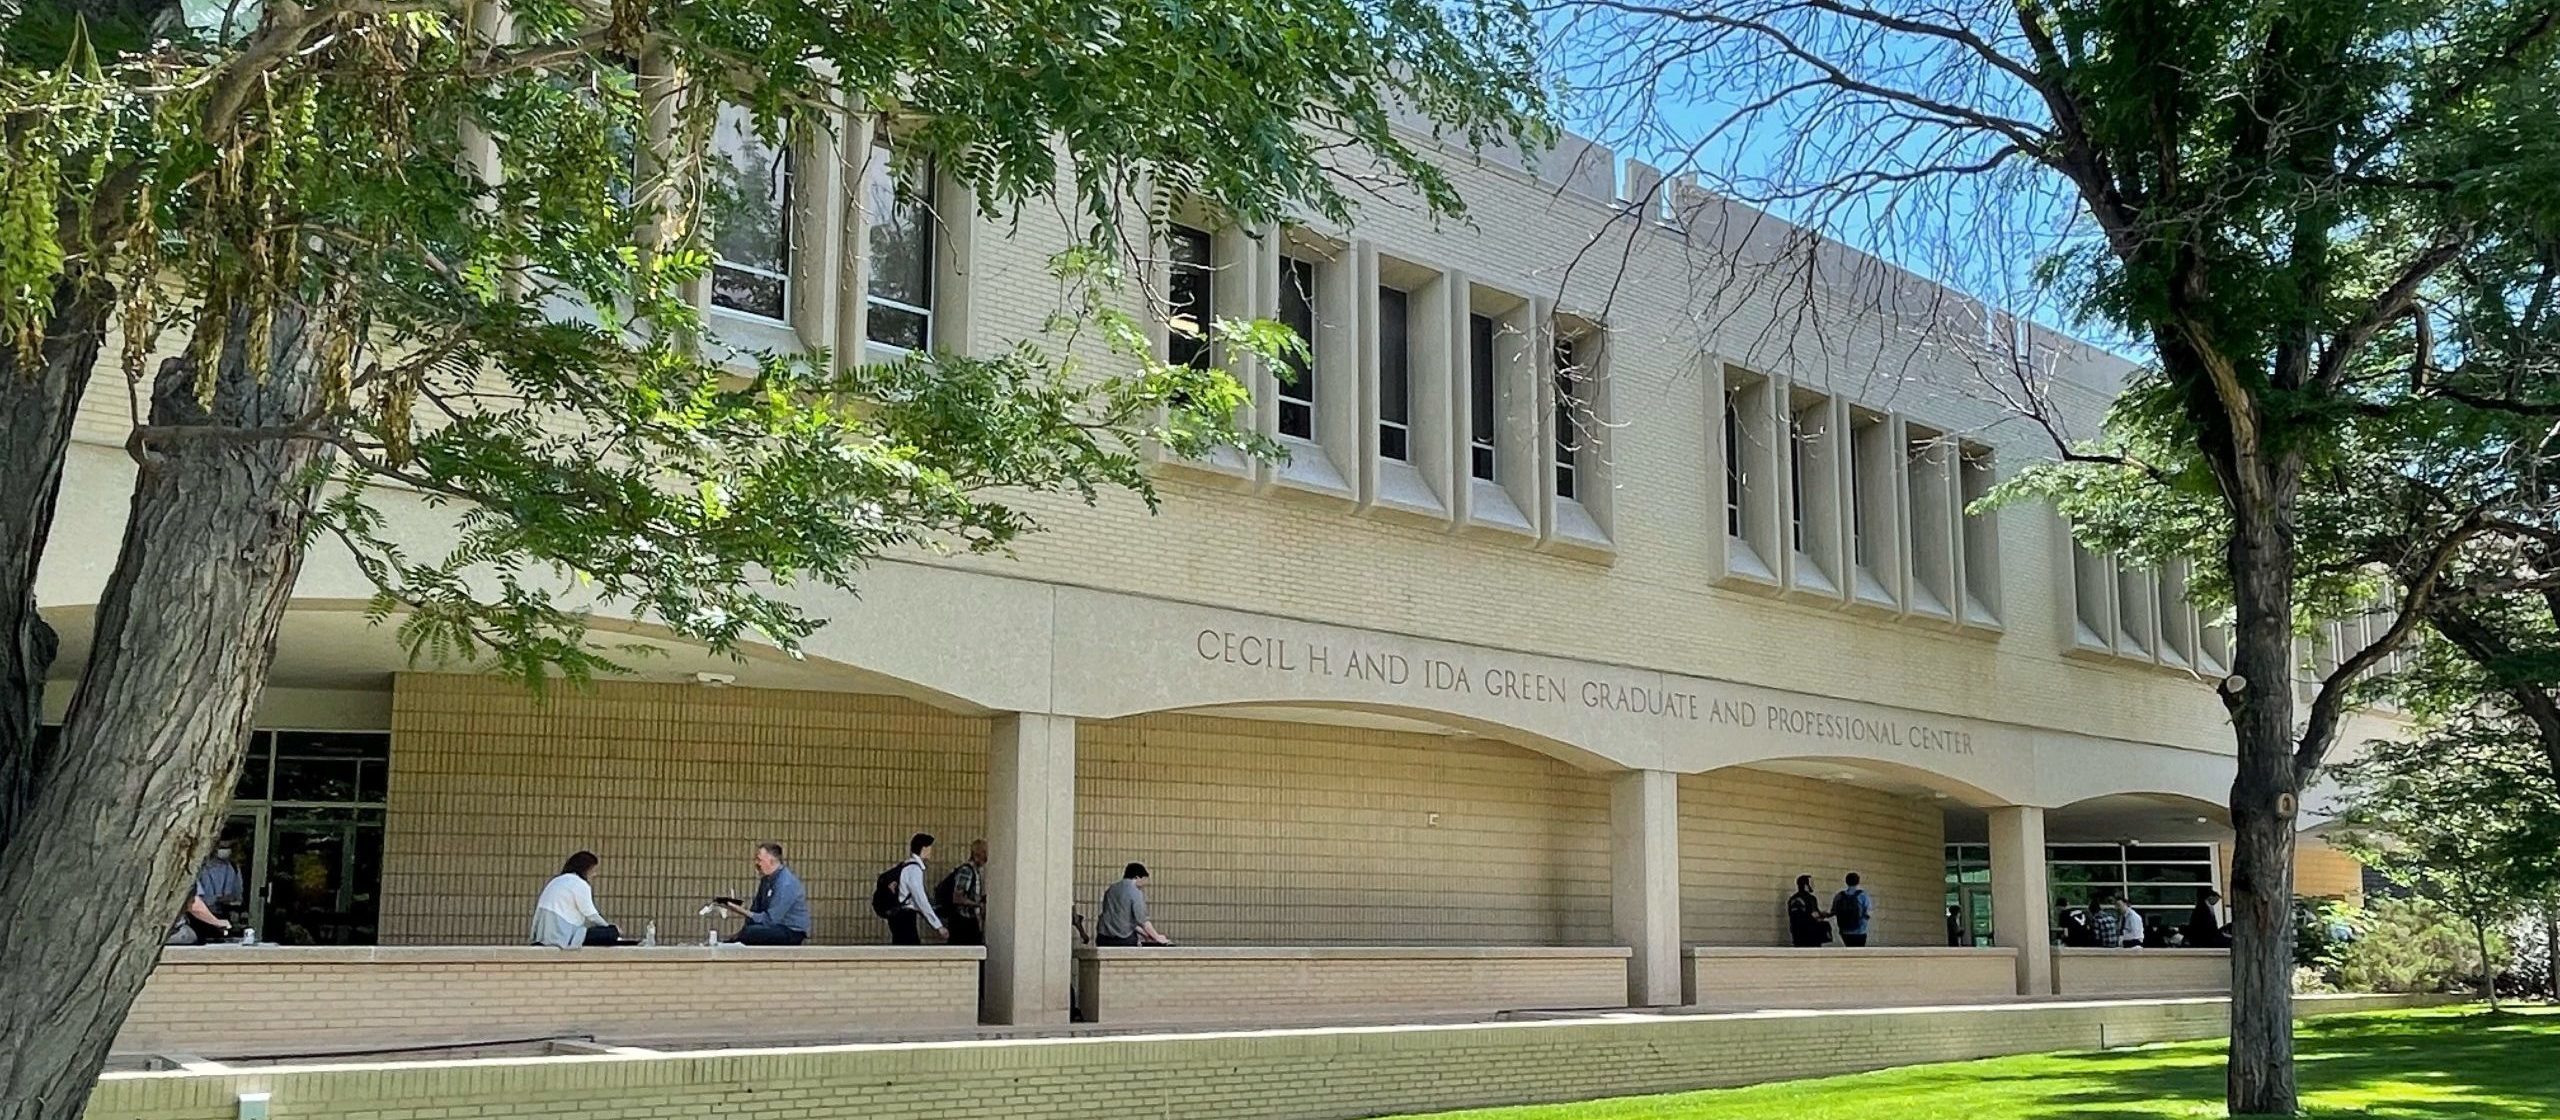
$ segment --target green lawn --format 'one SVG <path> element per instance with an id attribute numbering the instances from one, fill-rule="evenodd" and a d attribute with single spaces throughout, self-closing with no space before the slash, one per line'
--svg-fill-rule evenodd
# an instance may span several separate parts
<path id="1" fill-rule="evenodd" d="M 2152 1120 L 2222 1116 L 2223 1072 L 2220 1043 L 2190 1043 L 2105 1052 L 2044 1055 L 1932 1065 L 1833 1078 L 1555 1106 L 1530 1106 L 1443 1114 L 1434 1120 L 2015 1120 Z M 2560 1010 L 2491 1015 L 2465 1008 L 2344 1016 L 2306 1022 L 2299 1035 L 2300 1076 L 2311 1116 L 2426 1120 L 2552 1120 L 2560 1117 Z"/>

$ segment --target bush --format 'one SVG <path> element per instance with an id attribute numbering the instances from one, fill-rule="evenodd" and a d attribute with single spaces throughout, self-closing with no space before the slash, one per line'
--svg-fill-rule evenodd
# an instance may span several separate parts
<path id="1" fill-rule="evenodd" d="M 2422 898 L 2384 899 L 2349 920 L 2355 936 L 2333 947 L 2337 985 L 2344 990 L 2374 992 L 2440 992 L 2473 990 L 2481 970 L 2479 949 L 2470 925 L 2438 905 Z M 2503 967 L 2508 957 L 2505 935 L 2492 931 L 2490 949 L 2493 960 Z"/>
<path id="2" fill-rule="evenodd" d="M 2551 996 L 2554 962 L 2551 958 L 2543 916 L 2536 915 L 2519 921 L 2509 931 L 2513 949 L 2508 967 L 2499 977 L 2501 994 L 2521 998 Z"/>
<path id="3" fill-rule="evenodd" d="M 2332 993 L 2337 990 L 2323 969 L 2306 966 L 2297 966 L 2292 973 L 2292 991 L 2299 995 Z"/>

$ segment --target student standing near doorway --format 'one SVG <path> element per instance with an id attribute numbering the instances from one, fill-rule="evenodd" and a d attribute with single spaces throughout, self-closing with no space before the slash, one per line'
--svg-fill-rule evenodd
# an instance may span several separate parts
<path id="1" fill-rule="evenodd" d="M 1842 944 L 1847 947 L 1862 947 L 1867 944 L 1871 906 L 1870 898 L 1860 885 L 1860 876 L 1853 872 L 1846 875 L 1844 888 L 1833 897 L 1832 914 L 1838 923 Z"/>
<path id="2" fill-rule="evenodd" d="M 1820 948 L 1829 942 L 1831 933 L 1818 897 L 1811 888 L 1811 875 L 1799 875 L 1796 881 L 1796 891 L 1787 898 L 1787 915 L 1791 943 L 1795 948 Z"/>

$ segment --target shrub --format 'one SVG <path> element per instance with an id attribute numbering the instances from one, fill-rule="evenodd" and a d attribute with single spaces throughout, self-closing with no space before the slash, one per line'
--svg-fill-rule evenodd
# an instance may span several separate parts
<path id="1" fill-rule="evenodd" d="M 2337 984 L 2343 990 L 2381 992 L 2435 992 L 2471 990 L 2481 970 L 2480 952 L 2471 926 L 2440 906 L 2423 898 L 2383 899 L 2349 921 L 2355 936 L 2334 948 Z M 2503 965 L 2508 956 L 2505 935 L 2493 932 L 2489 946 L 2493 961 Z"/>

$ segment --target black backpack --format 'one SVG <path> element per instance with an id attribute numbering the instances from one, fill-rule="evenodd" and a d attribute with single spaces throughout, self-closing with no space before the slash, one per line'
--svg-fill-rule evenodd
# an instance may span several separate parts
<path id="1" fill-rule="evenodd" d="M 938 912 L 956 912 L 955 902 L 957 866 L 944 875 L 931 889 L 931 898 Z"/>
<path id="2" fill-rule="evenodd" d="M 907 861 L 902 861 L 880 873 L 875 880 L 875 888 L 871 900 L 871 906 L 876 916 L 885 919 L 893 917 L 909 909 L 901 901 L 899 895 L 899 879 Z"/>

